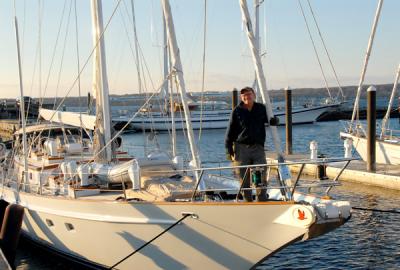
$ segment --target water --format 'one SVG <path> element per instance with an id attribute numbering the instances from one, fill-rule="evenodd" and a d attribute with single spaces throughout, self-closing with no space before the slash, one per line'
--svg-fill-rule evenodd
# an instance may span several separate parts
<path id="1" fill-rule="evenodd" d="M 260 269 L 400 269 L 400 236 L 398 229 L 400 222 L 400 215 L 383 213 L 360 211 L 354 211 L 351 219 L 343 226 L 325 235 L 309 241 L 296 243 L 287 247 L 268 259 Z M 317 140 L 319 147 L 319 152 L 331 156 L 343 156 L 343 143 L 338 136 L 342 126 L 337 122 L 320 122 L 310 125 L 295 126 L 293 132 L 293 147 L 295 152 L 308 153 L 310 140 Z M 331 191 L 337 199 L 349 200 L 353 206 L 384 209 L 399 209 L 400 199 L 400 192 L 343 182 L 342 186 L 336 187 Z M 36 249 L 22 241 L 17 256 L 17 269 L 77 269 L 77 266 L 62 260 L 55 256 Z M 225 160 L 224 139 L 224 130 L 203 130 L 201 136 L 199 147 L 202 160 L 217 165 Z M 157 144 L 166 149 L 170 148 L 170 136 L 168 132 L 159 134 L 155 137 L 147 134 L 145 141 L 142 134 L 126 134 L 123 138 L 126 144 L 131 144 L 136 147 L 129 150 L 135 153 L 146 145 L 148 152 L 152 150 L 152 145 Z M 178 151 L 190 152 L 183 132 L 178 132 Z M 391 127 L 398 129 L 398 120 L 391 120 Z M 272 149 L 272 143 L 269 136 L 266 147 Z M 280 127 L 279 132 L 283 139 L 285 128 Z M 199 132 L 195 131 L 195 136 L 199 137 Z"/>

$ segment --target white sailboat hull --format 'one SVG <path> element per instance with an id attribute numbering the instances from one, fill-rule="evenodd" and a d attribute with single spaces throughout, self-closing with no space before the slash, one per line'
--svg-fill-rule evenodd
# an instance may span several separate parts
<path id="1" fill-rule="evenodd" d="M 199 112 L 191 112 L 192 114 L 191 120 L 193 129 L 225 129 L 228 125 L 231 111 L 227 110 L 221 111 L 205 111 L 201 117 Z M 138 116 L 132 120 L 131 125 L 134 129 L 140 130 L 144 129 L 149 130 L 158 130 L 162 131 L 171 130 L 172 124 L 172 120 L 170 116 L 155 114 L 150 115 L 152 116 L 142 115 Z M 292 111 L 292 124 L 301 124 L 312 123 L 316 121 L 320 115 L 340 105 L 337 104 L 332 104 L 330 105 L 324 105 L 307 108 L 297 108 Z M 175 118 L 175 126 L 177 130 L 182 130 L 185 126 L 185 121 L 184 117 L 177 116 L 177 112 Z M 285 116 L 285 111 L 278 110 L 274 113 L 279 119 L 279 125 L 286 125 Z M 120 119 L 122 123 L 124 121 Z M 127 122 L 130 119 L 126 119 Z"/>
<path id="2" fill-rule="evenodd" d="M 377 140 L 376 143 L 376 162 L 380 164 L 400 165 L 400 144 L 397 142 L 393 142 Z M 353 145 L 363 160 L 366 161 L 368 156 L 367 151 L 367 138 L 363 137 L 356 136 L 345 132 L 340 133 L 341 138 L 349 138 L 353 140 Z"/>
<path id="3" fill-rule="evenodd" d="M 299 208 L 307 211 L 308 207 L 287 202 L 243 203 L 187 203 L 157 203 L 102 201 L 94 200 L 89 197 L 82 199 L 73 199 L 41 196 L 20 192 L 18 202 L 26 208 L 22 230 L 24 234 L 33 240 L 77 260 L 104 267 L 110 267 L 157 235 L 181 218 L 183 213 L 193 213 L 198 218 L 189 217 L 136 254 L 117 266 L 118 269 L 131 269 L 139 267 L 141 269 L 248 269 L 284 246 L 294 241 L 310 237 L 309 226 L 304 226 L 304 222 L 293 219 Z M 2 198 L 10 203 L 16 203 L 16 192 L 6 187 Z M 343 220 L 336 219 L 337 225 L 343 224 Z M 284 217 L 284 222 L 277 221 L 279 216 Z M 311 226 L 311 218 L 308 222 Z"/>

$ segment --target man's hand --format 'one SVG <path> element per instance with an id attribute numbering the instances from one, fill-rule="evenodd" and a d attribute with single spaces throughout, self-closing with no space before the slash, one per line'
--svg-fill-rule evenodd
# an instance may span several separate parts
<path id="1" fill-rule="evenodd" d="M 279 118 L 275 116 L 273 117 L 271 117 L 269 121 L 269 125 L 272 126 L 278 126 L 279 124 Z"/>
<path id="2" fill-rule="evenodd" d="M 234 160 L 233 157 L 234 156 L 233 149 L 229 148 L 227 149 L 226 150 L 226 158 L 228 161 L 232 161 Z"/>

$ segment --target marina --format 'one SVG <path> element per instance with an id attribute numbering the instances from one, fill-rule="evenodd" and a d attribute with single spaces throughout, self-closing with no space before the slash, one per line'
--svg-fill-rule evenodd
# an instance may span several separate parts
<path id="1" fill-rule="evenodd" d="M 37 14 L 25 14 L 28 3 L 17 3 L 0 11 L 13 9 L 13 29 L 6 30 L 16 38 L 10 46 L 16 50 L 15 67 L 12 75 L 0 65 L 2 87 L 19 91 L 16 99 L 6 91 L 1 92 L 5 98 L 0 104 L 0 265 L 6 269 L 238 269 L 395 269 L 400 267 L 397 227 L 400 221 L 399 201 L 400 187 L 400 134 L 398 86 L 400 65 L 396 69 L 394 83 L 388 83 L 393 71 L 389 66 L 396 56 L 375 58 L 376 35 L 380 28 L 388 29 L 388 22 L 379 27 L 384 0 L 379 0 L 363 8 L 374 10 L 372 25 L 360 75 L 348 70 L 360 68 L 354 64 L 355 54 L 341 49 L 330 50 L 326 33 L 319 28 L 336 5 L 312 3 L 308 0 L 297 0 L 297 17 L 288 16 L 285 25 L 298 29 L 291 33 L 298 41 L 303 34 L 309 43 L 286 42 L 287 46 L 296 45 L 280 59 L 283 67 L 279 74 L 277 61 L 285 46 L 275 47 L 268 36 L 279 28 L 270 16 L 279 10 L 272 2 L 239 0 L 235 9 L 225 3 L 224 23 L 216 23 L 212 12 L 220 3 L 160 0 L 155 9 L 155 3 L 91 0 L 86 3 L 66 0 L 59 15 L 55 11 L 61 8 L 53 2 L 37 2 Z M 206 91 L 217 78 L 221 90 L 227 74 L 234 80 L 227 86 L 234 91 Z M 148 9 L 151 13 L 150 38 L 145 42 L 142 20 Z M 288 75 L 285 57 L 291 54 L 291 62 L 302 58 L 303 64 Z M 195 47 L 182 38 L 187 30 L 198 36 Z M 228 73 L 212 78 L 211 74 L 222 64 Z M 318 19 L 313 5 L 330 10 Z M 209 56 L 218 43 L 226 45 L 220 53 Z M 50 59 L 47 50 L 51 48 L 48 36 L 56 39 Z M 219 55 L 233 53 L 233 58 L 216 61 Z M 32 24 L 25 22 L 37 18 L 38 29 L 31 30 Z M 28 29 L 37 33 L 37 41 L 27 42 L 31 37 Z M 229 29 L 236 23 L 242 26 L 235 35 Z M 117 88 L 122 86 L 137 90 L 126 94 Z M 318 73 L 313 83 L 307 82 L 308 74 Z M 356 51 L 362 51 L 354 41 L 348 47 Z M 374 76 L 367 72 L 369 66 L 376 67 L 381 65 L 379 71 L 372 69 Z M 224 35 L 211 34 L 219 25 Z M 270 90 L 271 81 L 281 89 L 277 91 Z M 274 80 L 286 77 L 285 86 Z M 346 72 L 340 75 L 337 60 Z M 188 91 L 195 85 L 202 93 Z M 295 9 L 289 4 L 284 10 L 291 12 Z M 229 24 L 230 12 L 237 15 Z M 341 14 L 356 7 L 353 3 Z M 227 47 L 229 38 L 237 39 Z M 51 19 L 42 14 L 54 13 Z M 188 11 L 197 6 L 197 12 Z M 214 21 L 210 28 L 210 15 Z"/>
<path id="2" fill-rule="evenodd" d="M 264 262 L 260 269 L 279 269 L 296 268 L 300 264 L 305 268 L 321 268 L 334 266 L 340 268 L 357 268 L 361 269 L 382 267 L 389 268 L 396 268 L 400 263 L 397 257 L 391 255 L 400 252 L 397 244 L 400 240 L 399 236 L 395 233 L 400 219 L 399 215 L 394 214 L 353 210 L 352 219 L 341 228 L 315 240 L 303 242 L 287 247 Z M 351 200 L 352 205 L 367 208 L 376 208 L 390 210 L 398 208 L 400 191 L 350 182 L 343 181 L 341 186 L 334 187 L 336 197 Z M 340 130 L 340 124 L 335 122 L 322 122 L 312 125 L 294 126 L 294 153 L 304 153 L 301 157 L 309 157 L 309 142 L 316 134 L 319 138 L 319 152 L 331 156 L 339 151 L 339 155 L 344 155 L 343 143 L 336 134 L 332 134 L 325 130 Z M 17 256 L 18 269 L 53 269 L 54 265 L 61 269 L 76 269 L 77 265 L 64 262 L 60 263 L 57 257 L 44 255 L 42 251 L 35 251 L 31 244 L 27 243 L 20 247 Z M 224 159 L 223 149 L 222 145 L 224 130 L 206 130 L 200 143 L 200 153 L 203 159 L 209 161 L 209 166 Z M 144 147 L 141 134 L 125 134 L 123 138 L 140 147 Z M 168 146 L 169 135 L 163 132 L 159 137 L 159 143 L 163 146 Z M 279 132 L 284 139 L 284 128 L 280 127 Z M 178 131 L 178 138 L 185 136 Z M 267 140 L 268 148 L 273 146 Z M 310 176 L 310 180 L 315 180 L 315 176 Z M 187 146 L 182 145 L 182 150 Z"/>

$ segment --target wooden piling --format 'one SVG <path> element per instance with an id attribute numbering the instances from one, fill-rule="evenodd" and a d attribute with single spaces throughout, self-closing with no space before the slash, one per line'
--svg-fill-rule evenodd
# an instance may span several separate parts
<path id="1" fill-rule="evenodd" d="M 367 91 L 367 171 L 372 172 L 376 172 L 376 89 L 374 86 L 370 86 Z"/>
<path id="2" fill-rule="evenodd" d="M 238 104 L 238 91 L 235 87 L 232 92 L 232 111 Z"/>
<path id="3" fill-rule="evenodd" d="M 286 117 L 285 121 L 286 125 L 286 154 L 292 154 L 292 91 L 290 87 L 286 87 L 285 90 L 286 113 Z"/>
<path id="4" fill-rule="evenodd" d="M 12 204 L 7 207 L 4 216 L 0 234 L 0 240 L 1 248 L 10 266 L 14 269 L 14 263 L 15 259 L 16 251 L 18 244 L 23 218 L 24 213 L 24 209 L 21 205 Z"/>

